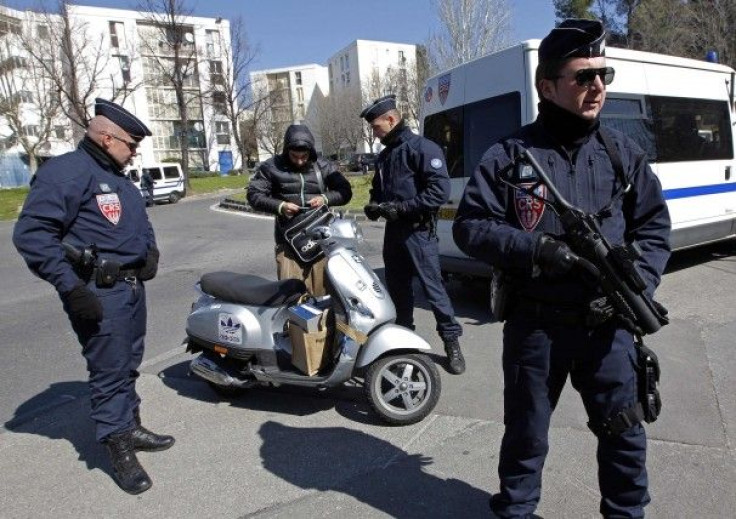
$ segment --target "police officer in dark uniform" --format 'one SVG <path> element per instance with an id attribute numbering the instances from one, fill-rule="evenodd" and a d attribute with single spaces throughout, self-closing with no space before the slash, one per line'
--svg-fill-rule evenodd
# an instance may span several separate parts
<path id="1" fill-rule="evenodd" d="M 147 207 L 153 206 L 155 204 L 154 197 L 154 181 L 152 177 L 148 171 L 144 168 L 141 178 L 140 183 L 144 193 Z"/>
<path id="2" fill-rule="evenodd" d="M 455 375 L 465 372 L 465 361 L 458 342 L 463 330 L 455 318 L 453 307 L 441 279 L 436 221 L 437 213 L 441 205 L 447 202 L 450 192 L 450 181 L 441 149 L 433 142 L 415 134 L 406 126 L 396 107 L 394 94 L 379 99 L 364 109 L 360 115 L 372 126 L 374 134 L 385 147 L 377 158 L 370 196 L 370 202 L 364 209 L 367 217 L 373 221 L 382 216 L 387 222 L 385 231 L 383 251 L 387 289 L 395 304 L 397 312 L 396 324 L 414 329 L 413 313 L 414 301 L 412 283 L 414 276 L 418 277 L 437 322 L 437 330 L 443 342 L 449 362 L 449 371 Z"/>
<path id="3" fill-rule="evenodd" d="M 91 417 L 96 424 L 96 436 L 108 449 L 116 482 L 126 492 L 137 494 L 150 488 L 152 482 L 138 461 L 134 451 L 154 451 L 168 449 L 174 442 L 174 437 L 154 434 L 141 425 L 139 406 L 141 401 L 134 387 L 144 351 L 146 324 L 145 282 L 156 276 L 159 255 L 154 234 L 140 192 L 126 177 L 123 170 L 136 154 L 140 141 L 152 133 L 139 119 L 120 106 L 102 99 L 96 99 L 95 115 L 76 151 L 49 160 L 42 165 L 32 180 L 30 191 L 14 230 L 13 242 L 33 273 L 54 285 L 59 294 L 87 361 L 91 399 Z"/>
<path id="4" fill-rule="evenodd" d="M 637 420 L 626 421 L 638 402 L 634 337 L 625 324 L 605 309 L 607 303 L 594 283 L 586 283 L 566 243 L 563 228 L 557 216 L 537 200 L 501 181 L 521 146 L 530 151 L 564 197 L 584 211 L 599 214 L 603 235 L 613 246 L 635 241 L 643 252 L 636 264 L 652 295 L 669 258 L 670 219 L 658 179 L 654 176 L 640 147 L 622 133 L 600 127 L 599 115 L 615 71 L 605 66 L 605 33 L 600 22 L 593 20 L 565 20 L 540 43 L 536 85 L 540 100 L 538 120 L 488 149 L 466 187 L 453 227 L 453 236 L 461 250 L 502 270 L 507 280 L 503 353 L 505 429 L 499 459 L 500 492 L 492 497 L 491 506 L 497 517 L 531 517 L 541 497 L 542 469 L 548 449 L 548 430 L 552 413 L 568 376 L 581 396 L 589 418 L 589 426 L 598 439 L 600 511 L 606 518 L 644 517 L 644 506 L 650 501 L 646 465 L 646 438 L 644 428 Z M 511 184 L 531 188 L 537 179 L 534 171 L 520 162 L 512 170 Z M 621 161 L 611 160 L 612 146 Z"/>

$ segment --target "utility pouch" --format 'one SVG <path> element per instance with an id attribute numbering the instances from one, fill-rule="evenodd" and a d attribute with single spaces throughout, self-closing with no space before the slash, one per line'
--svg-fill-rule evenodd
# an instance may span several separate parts
<path id="1" fill-rule="evenodd" d="M 491 293 L 490 292 L 491 299 L 490 303 L 492 315 L 497 322 L 504 322 L 508 316 L 509 310 L 509 301 L 511 289 L 511 278 L 500 269 L 494 268 L 492 270 Z"/>
<path id="2" fill-rule="evenodd" d="M 95 278 L 95 283 L 98 288 L 107 288 L 111 287 L 116 283 L 120 269 L 120 263 L 116 261 L 102 259 L 98 259 L 97 263 L 94 270 Z"/>
<path id="3" fill-rule="evenodd" d="M 637 355 L 639 400 L 643 411 L 643 420 L 648 423 L 656 421 L 661 411 L 662 404 L 660 394 L 657 387 L 660 379 L 660 368 L 657 356 L 653 351 L 644 345 L 639 337 L 636 346 Z"/>

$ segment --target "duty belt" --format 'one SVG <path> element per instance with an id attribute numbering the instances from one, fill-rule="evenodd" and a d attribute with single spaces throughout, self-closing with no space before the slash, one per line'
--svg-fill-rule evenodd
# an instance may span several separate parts
<path id="1" fill-rule="evenodd" d="M 538 301 L 522 299 L 517 299 L 512 302 L 511 313 L 514 314 L 518 313 L 524 315 L 524 317 L 535 319 L 542 323 L 570 325 L 571 326 L 586 325 L 586 320 L 588 312 L 586 308 L 563 306 Z"/>

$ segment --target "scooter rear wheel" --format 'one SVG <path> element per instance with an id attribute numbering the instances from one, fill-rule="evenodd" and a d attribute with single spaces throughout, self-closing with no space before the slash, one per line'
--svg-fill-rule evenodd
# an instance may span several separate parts
<path id="1" fill-rule="evenodd" d="M 439 373 L 435 365 L 426 354 L 401 354 L 382 357 L 368 367 L 364 388 L 369 403 L 376 413 L 386 422 L 397 425 L 407 425 L 421 421 L 434 409 L 439 399 L 441 391 L 441 383 Z"/>

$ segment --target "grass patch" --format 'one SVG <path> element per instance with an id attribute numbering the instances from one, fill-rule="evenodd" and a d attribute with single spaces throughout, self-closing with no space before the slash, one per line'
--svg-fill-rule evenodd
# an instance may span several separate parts
<path id="1" fill-rule="evenodd" d="M 370 175 L 358 176 L 348 176 L 346 177 L 351 184 L 353 195 L 350 203 L 345 206 L 341 206 L 337 209 L 345 209 L 353 211 L 362 211 L 363 207 L 368 203 L 373 175 L 369 174 Z M 231 195 L 227 198 L 245 202 L 246 200 L 246 192 Z"/>
<path id="2" fill-rule="evenodd" d="M 222 189 L 245 189 L 249 181 L 249 176 L 209 176 L 211 177 L 190 178 L 190 188 L 187 194 L 202 194 L 216 192 Z"/>
<path id="3" fill-rule="evenodd" d="M 29 189 L 28 187 L 22 187 L 20 188 L 4 189 L 0 190 L 0 220 L 4 221 L 16 219 L 19 213 L 23 203 L 28 193 Z"/>

